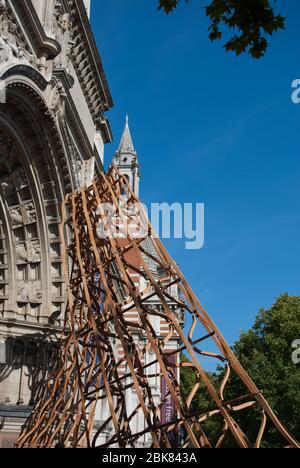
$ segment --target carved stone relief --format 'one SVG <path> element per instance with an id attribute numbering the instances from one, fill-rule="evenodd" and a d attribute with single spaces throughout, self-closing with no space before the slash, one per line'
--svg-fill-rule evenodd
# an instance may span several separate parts
<path id="1" fill-rule="evenodd" d="M 25 244 L 19 244 L 16 246 L 16 250 L 17 264 L 29 263 L 33 263 L 40 262 L 41 260 L 41 251 L 40 244 L 38 240 L 33 240 L 35 241 L 26 241 Z"/>
<path id="2" fill-rule="evenodd" d="M 10 248 L 11 256 L 14 260 L 15 264 L 16 283 L 14 287 L 19 314 L 29 315 L 38 313 L 37 308 L 42 302 L 42 284 L 40 275 L 41 253 L 41 246 L 39 238 L 37 222 L 37 214 L 32 192 L 25 168 L 22 164 L 18 148 L 3 132 L 0 138 L 0 194 L 3 204 L 6 208 L 10 225 L 7 229 L 11 229 L 12 241 Z"/>
<path id="3" fill-rule="evenodd" d="M 16 168 L 12 174 L 12 178 L 11 182 L 14 189 L 20 190 L 26 186 L 28 182 L 27 182 L 26 178 L 26 174 L 24 168 L 21 166 L 20 166 Z"/>
<path id="4" fill-rule="evenodd" d="M 33 202 L 31 202 L 22 205 L 16 208 L 11 209 L 10 212 L 10 216 L 13 229 L 22 226 L 20 225 L 25 225 L 33 223 L 37 221 L 35 209 Z"/>
<path id="5" fill-rule="evenodd" d="M 54 15 L 56 19 L 56 30 L 55 32 L 57 41 L 61 44 L 62 51 L 55 61 L 56 68 L 64 68 L 69 72 L 68 67 L 72 56 L 72 52 L 74 45 L 72 38 L 72 23 L 70 19 L 70 15 L 64 11 L 63 7 L 60 1 L 58 1 L 55 7 L 55 11 Z"/>
<path id="6" fill-rule="evenodd" d="M 7 196 L 11 194 L 17 190 L 22 190 L 27 186 L 26 175 L 23 167 L 21 166 L 15 168 L 13 173 L 4 172 L 7 171 L 7 167 L 1 170 L 1 163 L 9 163 L 10 155 L 9 157 L 8 152 L 6 158 L 3 154 L 2 162 L 0 153 L 0 174 L 2 171 L 3 177 L 0 177 L 0 186 L 3 196 Z"/>
<path id="7" fill-rule="evenodd" d="M 20 280 L 17 285 L 17 298 L 18 302 L 23 302 L 38 303 L 42 302 L 42 288 L 41 281 Z"/>
<path id="8" fill-rule="evenodd" d="M 58 113 L 62 115 L 64 114 L 65 106 L 65 100 L 67 96 L 61 81 L 56 78 L 55 77 L 52 81 L 53 86 L 51 91 L 49 103 L 49 108 L 52 113 L 56 116 Z"/>
<path id="9" fill-rule="evenodd" d="M 6 0 L 0 0 L 0 64 L 7 62 L 13 62 L 17 60 L 19 62 L 28 62 L 34 65 L 36 64 L 34 57 L 27 49 L 25 44 L 19 33 L 18 28 L 11 14 L 10 14 Z"/>

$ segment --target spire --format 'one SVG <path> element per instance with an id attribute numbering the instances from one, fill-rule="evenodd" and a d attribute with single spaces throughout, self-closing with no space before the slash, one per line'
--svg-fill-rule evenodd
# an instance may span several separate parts
<path id="1" fill-rule="evenodd" d="M 132 138 L 129 126 L 129 118 L 127 113 L 126 118 L 126 122 L 125 127 L 120 144 L 118 151 L 118 152 L 123 153 L 131 153 L 135 154 L 136 153 L 134 147 Z"/>
<path id="2" fill-rule="evenodd" d="M 129 126 L 129 119 L 127 114 L 125 126 L 119 147 L 113 159 L 113 163 L 118 169 L 121 174 L 126 176 L 134 192 L 138 195 L 139 193 L 140 171 L 140 166 L 138 156 L 135 150 Z"/>

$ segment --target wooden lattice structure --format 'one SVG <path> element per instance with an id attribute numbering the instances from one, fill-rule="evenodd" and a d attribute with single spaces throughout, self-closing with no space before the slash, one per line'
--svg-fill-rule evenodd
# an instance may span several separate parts
<path id="1" fill-rule="evenodd" d="M 67 293 L 68 300 L 64 332 L 61 338 L 61 353 L 55 373 L 50 376 L 41 398 L 23 429 L 17 447 L 53 447 L 60 441 L 67 447 L 99 447 L 99 435 L 110 427 L 111 437 L 102 447 L 134 447 L 145 434 L 150 435 L 153 448 L 175 446 L 200 448 L 221 447 L 229 433 L 240 448 L 261 447 L 267 427 L 273 426 L 281 435 L 285 446 L 299 448 L 297 441 L 292 437 L 278 419 L 261 393 L 244 370 L 221 334 L 201 305 L 177 266 L 154 233 L 139 201 L 132 192 L 126 180 L 113 166 L 107 174 L 101 174 L 91 186 L 67 197 L 62 210 L 61 236 L 63 245 L 63 261 L 68 282 Z M 109 203 L 114 206 L 120 220 L 119 232 L 129 224 L 136 226 L 141 217 L 144 237 L 138 238 L 127 229 L 121 241 L 112 231 L 103 203 Z M 257 439 L 251 442 L 246 435 L 247 429 L 237 425 L 238 416 L 241 411 L 259 411 L 261 415 L 261 426 L 257 428 Z M 160 375 L 166 382 L 168 393 L 159 403 L 155 402 L 150 383 L 152 365 L 157 363 Z M 184 395 L 178 377 L 179 366 L 188 366 L 195 375 L 195 385 L 188 396 Z M 224 378 L 218 389 L 205 369 L 205 359 L 214 360 L 224 365 Z M 232 374 L 243 383 L 246 393 L 228 401 L 226 395 Z M 221 418 L 222 424 L 218 440 L 213 443 L 205 432 L 206 422 L 216 417 Z M 199 391 L 208 393 L 212 407 L 199 414 L 193 410 L 193 402 Z M 109 416 L 95 431 L 94 422 L 97 407 L 104 398 L 109 406 Z M 176 408 L 176 418 L 168 422 L 162 421 L 161 412 L 166 400 L 171 398 Z M 159 316 L 168 324 L 169 333 L 162 337 L 157 335 L 152 325 L 153 316 Z M 143 293 L 137 290 L 132 279 L 132 270 L 143 277 L 147 286 Z M 138 412 L 142 412 L 145 422 L 143 431 L 134 432 L 132 423 Z M 129 391 L 136 392 L 138 402 L 135 408 L 127 408 L 125 394 Z M 167 343 L 174 334 L 180 339 L 180 347 L 171 354 L 168 350 Z M 138 328 L 145 337 L 145 347 L 139 348 L 132 336 Z M 183 330 L 180 317 L 174 313 L 174 305 L 186 314 L 187 334 Z M 121 344 L 124 358 L 119 358 L 112 343 L 117 340 Z M 150 261 L 156 263 L 162 273 L 156 278 L 149 266 Z M 126 314 L 133 310 L 139 315 L 139 322 L 130 322 Z M 145 365 L 144 354 L 151 349 L 153 361 Z M 149 307 L 149 299 L 156 297 L 157 308 Z M 152 242 L 151 254 L 144 246 L 147 239 Z M 175 367 L 170 355 L 175 353 L 178 357 Z M 179 357 L 183 353 L 190 359 L 184 363 Z M 126 206 L 120 206 L 126 196 Z M 99 237 L 99 229 L 106 233 Z M 177 295 L 172 295 L 176 284 Z M 127 373 L 123 372 L 125 361 Z"/>

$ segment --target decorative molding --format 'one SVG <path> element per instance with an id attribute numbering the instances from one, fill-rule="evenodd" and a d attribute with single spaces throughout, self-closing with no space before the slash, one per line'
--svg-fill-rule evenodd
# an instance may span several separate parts
<path id="1" fill-rule="evenodd" d="M 29 324 L 34 320 L 47 325 L 47 312 L 62 311 L 64 300 L 64 281 L 62 277 L 60 251 L 60 243 L 58 227 L 60 221 L 59 212 L 59 205 L 64 195 L 73 189 L 73 183 L 69 165 L 70 159 L 62 145 L 62 140 L 57 128 L 56 122 L 57 118 L 49 114 L 49 110 L 46 104 L 38 94 L 30 86 L 23 83 L 10 83 L 8 89 L 8 98 L 5 110 L 7 121 L 13 126 L 17 125 L 19 132 L 26 141 L 27 152 L 32 159 L 32 165 L 38 181 L 39 188 L 38 192 L 43 195 L 38 205 L 31 209 L 28 201 L 18 206 L 12 200 L 9 211 L 11 228 L 13 232 L 19 232 L 28 226 L 32 234 L 28 237 L 23 235 L 16 241 L 14 266 L 22 271 L 29 263 L 35 272 L 34 277 L 26 275 L 18 276 L 15 288 L 15 301 L 21 304 L 29 303 L 36 306 L 36 315 L 31 315 L 20 309 L 18 314 L 11 312 L 6 308 L 2 319 L 21 317 Z M 2 197 L 10 196 L 9 186 L 11 182 L 7 179 L 2 180 Z M 45 226 L 42 236 L 38 238 L 35 233 L 37 221 L 40 227 Z M 24 187 L 18 183 L 19 178 L 13 180 L 17 193 Z M 42 134 L 39 125 L 43 118 L 42 128 L 47 128 L 47 134 Z M 30 108 L 26 106 L 25 95 L 30 96 Z M 33 116 L 32 111 L 39 116 L 39 124 Z M 36 210 L 37 206 L 44 212 L 41 216 Z M 45 254 L 49 263 L 49 269 L 45 266 Z M 40 276 L 39 269 L 45 272 Z M 64 188 L 61 194 L 59 187 Z M 13 165 L 19 170 L 20 166 Z M 26 177 L 22 179 L 26 182 Z"/>
<path id="2" fill-rule="evenodd" d="M 79 81 L 82 87 L 88 105 L 96 127 L 101 131 L 103 127 L 103 113 L 109 110 L 113 105 L 112 99 L 100 56 L 97 48 L 85 7 L 82 0 L 67 0 L 68 5 L 73 26 L 73 37 L 74 45 L 72 53 L 73 64 Z M 112 141 L 112 137 L 111 132 L 106 132 L 106 136 Z"/>
<path id="3" fill-rule="evenodd" d="M 45 91 L 48 85 L 48 83 L 41 73 L 37 70 L 31 66 L 26 64 L 16 64 L 18 65 L 13 65 L 2 73 L 1 78 L 2 79 L 7 79 L 14 76 L 23 76 L 28 78 L 34 82 L 40 89 L 41 91 Z"/>

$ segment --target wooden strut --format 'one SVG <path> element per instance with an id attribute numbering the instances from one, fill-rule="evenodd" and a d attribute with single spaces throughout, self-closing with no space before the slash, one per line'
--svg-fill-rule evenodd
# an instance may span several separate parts
<path id="1" fill-rule="evenodd" d="M 111 167 L 107 175 L 102 173 L 89 188 L 83 189 L 67 197 L 62 206 L 61 234 L 63 267 L 67 282 L 67 303 L 64 332 L 61 337 L 59 359 L 44 388 L 41 397 L 23 428 L 17 444 L 19 448 L 50 448 L 62 441 L 66 447 L 102 448 L 108 447 L 137 448 L 147 435 L 153 448 L 169 448 L 174 445 L 184 448 L 221 448 L 230 433 L 239 448 L 260 448 L 267 430 L 272 424 L 282 436 L 283 446 L 300 448 L 299 444 L 279 421 L 262 394 L 242 367 L 219 331 L 196 297 L 183 275 L 154 232 L 140 202 L 131 190 L 126 178 L 120 175 L 116 167 Z M 246 434 L 247 428 L 241 428 L 234 416 L 243 411 L 261 411 L 262 421 L 255 440 L 250 441 Z M 225 366 L 224 378 L 219 388 L 202 365 L 205 360 L 213 360 Z M 180 386 L 179 370 L 187 365 L 195 377 L 195 385 L 187 397 Z M 232 374 L 239 378 L 245 389 L 245 394 L 229 401 L 226 396 Z M 221 421 L 219 439 L 213 443 L 205 432 L 205 423 L 217 417 Z M 193 411 L 193 402 L 205 389 L 212 406 L 202 413 Z M 153 389 L 153 379 L 163 378 L 168 392 L 158 401 Z M 166 422 L 162 416 L 162 410 L 171 398 L 177 416 Z M 119 221 L 117 226 L 112 227 L 105 204 L 113 205 Z M 153 322 L 158 317 L 169 331 L 163 335 L 154 329 Z M 106 406 L 106 419 L 95 425 L 97 410 Z M 145 289 L 141 290 L 135 284 L 134 275 L 144 279 Z M 143 431 L 134 422 L 140 414 L 144 421 Z M 136 395 L 135 403 L 128 404 L 128 391 Z M 199 349 L 199 345 L 209 343 L 212 353 Z M 175 350 L 168 347 L 175 336 L 179 345 Z M 181 323 L 184 314 L 189 331 L 185 333 Z M 190 362 L 183 362 L 180 358 L 182 351 L 188 356 Z M 142 240 L 135 235 L 137 225 L 143 233 Z M 100 437 L 103 433 L 108 434 L 105 443 Z M 144 337 L 144 347 L 137 338 Z M 151 244 L 151 249 L 145 247 L 147 242 Z M 99 227 L 104 234 L 99 237 Z M 130 319 L 135 313 L 137 320 Z"/>

